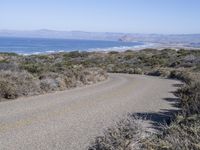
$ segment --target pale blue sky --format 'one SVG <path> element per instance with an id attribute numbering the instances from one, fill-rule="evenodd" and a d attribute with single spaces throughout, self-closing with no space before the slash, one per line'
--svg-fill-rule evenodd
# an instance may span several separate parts
<path id="1" fill-rule="evenodd" d="M 142 33 L 200 33 L 200 0 L 0 0 L 0 29 L 11 29 L 24 30 L 43 29 L 66 30 L 72 30 L 95 31 L 100 32 L 104 31 L 111 32 L 119 32 Z"/>

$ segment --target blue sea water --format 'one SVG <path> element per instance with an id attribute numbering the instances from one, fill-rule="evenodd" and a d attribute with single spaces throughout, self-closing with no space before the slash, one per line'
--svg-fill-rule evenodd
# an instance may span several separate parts
<path id="1" fill-rule="evenodd" d="M 76 51 L 74 50 L 83 51 L 100 51 L 119 50 L 125 50 L 131 48 L 142 46 L 145 45 L 141 42 L 130 42 L 110 41 L 89 40 L 80 40 L 60 39 L 54 39 L 34 38 L 10 38 L 0 37 L 0 52 L 13 52 L 15 53 L 27 55 L 31 54 L 50 53 L 68 51 Z"/>

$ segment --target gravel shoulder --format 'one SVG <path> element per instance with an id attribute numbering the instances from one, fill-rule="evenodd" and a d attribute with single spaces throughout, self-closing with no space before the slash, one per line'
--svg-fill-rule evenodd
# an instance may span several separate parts
<path id="1" fill-rule="evenodd" d="M 113 74 L 109 74 L 109 79 L 100 83 L 70 90 L 53 93 L 37 96 L 22 98 L 12 101 L 0 102 L 0 149 L 9 150 L 41 150 L 39 149 L 48 150 L 53 150 L 57 149 L 64 150 L 81 150 L 86 149 L 90 141 L 95 137 L 102 134 L 104 129 L 110 126 L 129 112 L 141 113 L 158 112 L 169 110 L 175 110 L 173 103 L 168 100 L 176 98 L 172 92 L 178 88 L 174 85 L 181 83 L 179 81 L 141 75 Z"/>

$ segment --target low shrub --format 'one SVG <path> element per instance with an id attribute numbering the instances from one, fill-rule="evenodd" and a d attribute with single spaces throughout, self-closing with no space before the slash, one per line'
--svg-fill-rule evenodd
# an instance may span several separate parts
<path id="1" fill-rule="evenodd" d="M 88 57 L 89 53 L 90 52 L 81 52 L 77 51 L 74 51 L 66 53 L 63 55 L 66 60 L 70 58 L 79 58 L 77 57 L 82 58 Z"/>
<path id="2" fill-rule="evenodd" d="M 119 52 L 117 51 L 110 51 L 109 54 L 119 54 Z"/>
<path id="3" fill-rule="evenodd" d="M 0 79 L 0 101 L 2 101 L 2 98 L 9 99 L 14 99 L 18 97 L 19 96 L 18 93 L 16 85 L 10 82 L 3 79 Z"/>
<path id="4" fill-rule="evenodd" d="M 0 52 L 0 55 L 7 56 L 20 56 L 18 54 L 9 52 Z"/>
<path id="5" fill-rule="evenodd" d="M 147 73 L 148 75 L 155 76 L 168 77 L 170 76 L 170 70 L 166 69 L 162 68 L 164 69 L 160 68 L 158 69 L 156 69 Z"/>
<path id="6" fill-rule="evenodd" d="M 41 91 L 48 92 L 59 90 L 59 84 L 57 80 L 55 79 L 49 78 L 47 78 L 40 81 L 40 88 L 43 90 Z"/>
<path id="7" fill-rule="evenodd" d="M 0 98 L 3 98 L 12 99 L 16 98 L 20 96 L 34 95 L 39 93 L 40 92 L 40 88 L 38 82 L 39 84 L 38 80 L 33 77 L 30 73 L 23 71 L 24 72 L 8 71 L 0 71 L 0 88 L 1 94 Z"/>
<path id="8" fill-rule="evenodd" d="M 192 81 L 191 80 L 190 73 L 186 71 L 184 71 L 174 70 L 170 72 L 169 78 L 176 79 L 180 80 L 188 84 Z"/>
<path id="9" fill-rule="evenodd" d="M 180 102 L 183 113 L 188 116 L 188 115 L 199 114 L 200 114 L 200 82 L 196 81 L 198 82 L 193 82 L 185 86 L 177 91 L 176 94 L 179 98 L 180 96 Z"/>
<path id="10" fill-rule="evenodd" d="M 71 83 L 70 85 L 67 81 L 66 83 L 67 78 L 69 81 L 71 77 L 72 79 L 73 77 L 73 75 L 72 75 L 69 77 L 68 77 L 63 74 L 62 74 L 51 72 L 43 74 L 39 77 L 40 81 L 40 87 L 43 92 L 49 92 L 61 90 L 64 90 L 70 87 L 74 87 L 71 85 L 72 83 L 73 85 L 76 80 L 72 80 L 74 81 L 72 82 Z"/>
<path id="11" fill-rule="evenodd" d="M 141 149 L 148 150 L 152 149 L 153 150 L 199 150 L 200 148 L 200 142 L 199 144 L 200 138 L 200 117 L 199 115 L 195 115 L 186 118 L 182 116 L 177 116 L 177 117 L 176 121 L 172 122 L 170 125 L 163 128 L 163 132 L 160 133 L 160 134 L 152 136 L 152 137 L 145 140 L 142 143 Z"/>
<path id="12" fill-rule="evenodd" d="M 111 128 L 109 128 L 105 131 L 103 136 L 101 136 L 97 137 L 95 141 L 91 143 L 91 146 L 87 149 L 92 150 L 125 150 L 132 149 L 130 148 L 134 145 L 135 149 L 137 147 L 139 147 L 139 145 L 137 145 L 140 141 L 149 136 L 145 126 L 144 120 L 142 120 L 136 116 L 131 116 L 129 115 L 128 117 L 124 119 L 117 123 L 116 124 L 116 125 Z"/>
<path id="13" fill-rule="evenodd" d="M 134 68 L 134 74 L 143 74 L 143 70 L 140 68 Z"/>
<path id="14" fill-rule="evenodd" d="M 26 70 L 31 73 L 34 74 L 39 74 L 43 72 L 44 72 L 45 67 L 48 67 L 43 65 L 44 64 L 32 63 L 25 63 L 27 64 L 22 64 L 21 67 L 21 69 Z"/>
<path id="15" fill-rule="evenodd" d="M 104 80 L 100 78 L 103 77 L 103 78 L 105 77 L 101 75 L 103 75 L 103 72 L 99 72 L 99 70 L 94 68 L 89 68 L 91 69 L 86 69 L 82 70 L 78 76 L 78 80 L 84 84 L 88 84 L 95 83 L 99 81 Z"/>
<path id="16" fill-rule="evenodd" d="M 5 63 L 0 63 L 0 70 L 8 70 L 15 71 L 19 71 L 20 69 L 18 65 L 19 64 L 8 62 L 3 62 Z"/>

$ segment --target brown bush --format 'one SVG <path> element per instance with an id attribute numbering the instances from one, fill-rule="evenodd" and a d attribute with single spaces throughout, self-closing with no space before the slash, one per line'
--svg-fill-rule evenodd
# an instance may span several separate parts
<path id="1" fill-rule="evenodd" d="M 146 138 L 150 135 L 147 133 L 147 129 L 145 126 L 144 120 L 141 119 L 136 116 L 129 116 L 128 114 L 128 117 L 124 119 L 117 123 L 116 124 L 116 125 L 110 128 L 109 128 L 105 131 L 103 136 L 100 136 L 96 138 L 94 142 L 91 143 L 91 146 L 87 149 L 90 150 L 129 150 L 134 146 L 135 149 L 140 147 L 139 146 L 138 143 L 145 138 Z"/>
<path id="2" fill-rule="evenodd" d="M 19 97 L 17 96 L 21 96 L 34 95 L 40 93 L 40 89 L 38 80 L 33 77 L 32 75 L 27 72 L 23 71 L 24 72 L 18 72 L 12 71 L 14 72 L 8 71 L 0 71 L 0 79 L 1 85 L 0 83 L 1 93 L 1 97 L 4 98 L 11 99 Z"/>
<path id="3" fill-rule="evenodd" d="M 189 72 L 188 71 L 184 71 L 175 70 L 171 71 L 169 77 L 173 79 L 177 79 L 182 81 L 188 84 L 191 82 L 191 77 Z"/>
<path id="4" fill-rule="evenodd" d="M 18 97 L 18 93 L 17 90 L 16 85 L 10 82 L 3 79 L 0 79 L 0 100 L 1 102 L 2 98 L 9 99 L 13 99 Z"/>
<path id="5" fill-rule="evenodd" d="M 154 69 L 154 70 L 147 73 L 148 75 L 155 76 L 168 77 L 170 76 L 170 70 L 163 68 L 157 68 L 159 69 Z"/>
<path id="6" fill-rule="evenodd" d="M 171 126 L 167 126 L 163 128 L 163 132 L 160 133 L 160 134 L 152 136 L 152 137 L 145 140 L 143 142 L 141 149 L 148 150 L 152 149 L 153 150 L 199 150 L 200 148 L 200 142 L 199 144 L 200 138 L 200 116 L 198 115 L 194 115 L 196 116 L 192 116 L 185 118 L 182 116 L 178 116 L 176 120 L 169 125 Z"/>

